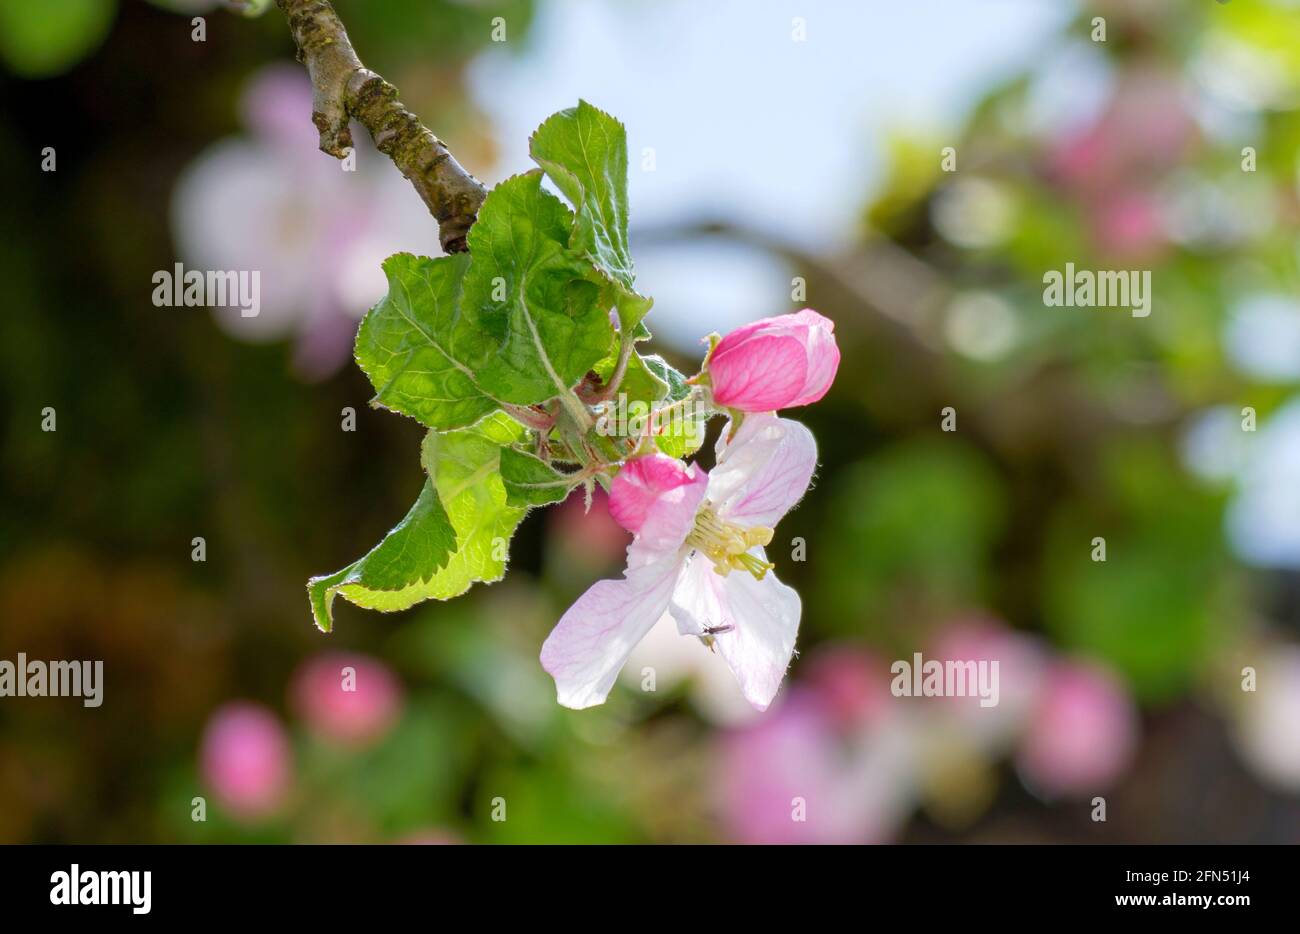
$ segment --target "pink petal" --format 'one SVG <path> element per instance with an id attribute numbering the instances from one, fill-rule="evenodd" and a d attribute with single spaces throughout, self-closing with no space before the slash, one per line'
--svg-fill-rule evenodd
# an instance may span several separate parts
<path id="1" fill-rule="evenodd" d="M 807 356 L 807 362 L 805 383 L 797 397 L 785 405 L 788 407 L 806 405 L 820 400 L 829 390 L 837 373 L 841 355 L 833 334 L 834 323 L 812 309 L 804 309 L 794 317 L 809 325 L 805 349 Z"/>
<path id="2" fill-rule="evenodd" d="M 682 462 L 662 454 L 658 453 L 628 461 L 612 481 L 608 506 L 610 515 L 623 527 L 635 533 L 640 531 L 648 514 L 659 498 L 672 491 L 696 481 L 699 471 L 693 465 L 689 468 Z"/>
<path id="3" fill-rule="evenodd" d="M 681 635 L 703 635 L 706 628 L 725 625 L 722 621 L 727 611 L 722 604 L 721 577 L 714 572 L 712 563 L 702 555 L 695 554 L 680 575 L 673 593 L 669 610 Z"/>
<path id="4" fill-rule="evenodd" d="M 725 427 L 716 447 L 717 465 L 709 474 L 708 494 L 721 517 L 741 525 L 774 527 L 806 492 L 816 466 L 817 455 L 816 444 L 810 431 L 802 424 L 767 413 L 747 414 L 735 436 L 728 442 L 732 424 Z"/>
<path id="5" fill-rule="evenodd" d="M 558 703 L 576 710 L 603 703 L 632 650 L 660 618 L 666 609 L 681 567 L 681 559 L 675 554 L 670 554 L 627 571 L 623 579 L 599 581 L 587 590 L 566 612 L 546 640 L 541 651 L 541 666 L 556 679 Z"/>
<path id="6" fill-rule="evenodd" d="M 752 412 L 773 411 L 788 406 L 802 391 L 807 376 L 807 357 L 801 342 L 792 335 L 754 335 L 743 344 L 727 350 L 718 349 L 710 359 L 708 367 L 713 386 L 713 398 L 718 405 Z"/>
<path id="7" fill-rule="evenodd" d="M 723 587 L 731 618 L 736 620 L 736 629 L 717 635 L 717 648 L 735 676 L 746 699 L 758 710 L 765 710 L 777 694 L 793 656 L 801 614 L 801 602 L 796 590 L 783 584 L 770 571 L 763 580 L 757 580 L 747 573 L 734 572 L 723 580 Z"/>

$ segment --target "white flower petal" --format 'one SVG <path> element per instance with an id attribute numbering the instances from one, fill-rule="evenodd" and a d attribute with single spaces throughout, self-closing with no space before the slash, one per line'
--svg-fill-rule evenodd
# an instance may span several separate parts
<path id="1" fill-rule="evenodd" d="M 719 579 L 720 602 L 724 610 L 722 623 L 733 628 L 716 636 L 717 649 L 733 672 L 746 699 L 757 709 L 765 710 L 777 693 L 793 655 L 801 612 L 801 601 L 796 591 L 781 583 L 771 572 L 761 581 L 742 571 L 737 571 Z"/>
<path id="2" fill-rule="evenodd" d="M 681 567 L 681 559 L 676 553 L 627 571 L 623 579 L 599 581 L 586 591 L 566 612 L 546 640 L 541 651 L 542 667 L 555 678 L 559 703 L 576 710 L 603 703 L 632 650 L 660 618 L 668 604 Z"/>
<path id="3" fill-rule="evenodd" d="M 726 426 L 716 446 L 717 464 L 709 475 L 708 496 L 721 518 L 746 526 L 775 526 L 806 492 L 816 466 L 817 454 L 815 441 L 810 431 L 800 423 L 768 413 L 746 415 L 734 439 L 728 440 L 732 424 Z"/>
<path id="4" fill-rule="evenodd" d="M 697 552 L 691 558 L 679 577 L 672 595 L 669 611 L 676 622 L 680 634 L 701 636 L 707 628 L 723 625 L 722 619 L 725 609 L 722 603 L 721 577 L 715 573 L 713 563 Z"/>

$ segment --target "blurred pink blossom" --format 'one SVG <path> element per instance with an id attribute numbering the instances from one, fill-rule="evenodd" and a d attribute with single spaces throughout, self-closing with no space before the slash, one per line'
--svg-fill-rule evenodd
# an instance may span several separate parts
<path id="1" fill-rule="evenodd" d="M 1190 109 L 1189 97 L 1176 73 L 1145 65 L 1128 68 L 1121 76 L 1104 111 L 1093 124 L 1057 143 L 1048 157 L 1050 173 L 1081 196 L 1093 194 L 1124 186 L 1136 186 L 1164 175 L 1182 161 L 1197 138 L 1197 126 Z"/>
<path id="2" fill-rule="evenodd" d="M 983 706 L 978 696 L 942 698 L 947 713 L 958 718 L 966 738 L 985 751 L 1001 753 L 1027 725 L 1040 694 L 1049 660 L 1046 651 L 1036 639 L 1011 629 L 999 620 L 989 617 L 973 615 L 954 619 L 936 633 L 929 651 L 929 657 L 942 662 L 955 661 L 998 662 L 998 703 L 994 706 Z"/>
<path id="3" fill-rule="evenodd" d="M 201 743 L 200 770 L 205 785 L 210 788 L 222 807 L 240 819 L 255 820 L 270 816 L 280 807 L 291 780 L 291 753 L 288 739 L 280 722 L 270 710 L 258 704 L 240 701 L 226 704 L 216 710 L 206 726 Z"/>
<path id="4" fill-rule="evenodd" d="M 1168 232 L 1159 202 L 1149 194 L 1131 191 L 1119 191 L 1102 197 L 1088 207 L 1089 225 L 1099 251 L 1106 256 L 1131 262 L 1148 262 L 1161 256 L 1169 247 Z"/>
<path id="5" fill-rule="evenodd" d="M 401 707 L 401 689 L 396 677 L 386 665 L 368 656 L 352 653 L 326 652 L 305 661 L 294 675 L 291 684 L 291 701 L 294 709 L 318 736 L 346 745 L 365 745 L 382 737 L 399 718 Z"/>
<path id="6" fill-rule="evenodd" d="M 816 691 L 824 710 L 842 727 L 853 727 L 873 724 L 888 716 L 892 700 L 888 690 L 889 680 L 879 659 L 856 648 L 831 645 L 821 649 L 809 659 L 804 668 L 804 674 L 811 687 Z"/>
<path id="7" fill-rule="evenodd" d="M 1040 697 L 1019 750 L 1017 765 L 1024 782 L 1033 790 L 1047 797 L 1083 797 L 1105 790 L 1127 769 L 1136 750 L 1139 723 L 1133 703 L 1119 680 L 1101 667 L 1077 662 L 1059 662 L 1049 667 Z"/>
<path id="8" fill-rule="evenodd" d="M 1176 74 L 1148 64 L 1127 68 L 1117 83 L 1107 107 L 1095 123 L 1057 143 L 1048 155 L 1048 173 L 1072 193 L 1083 209 L 1094 242 L 1103 255 L 1136 262 L 1155 259 L 1168 246 L 1168 232 L 1157 200 L 1149 192 L 1185 160 L 1199 134 L 1190 108 L 1189 97 Z"/>
<path id="9" fill-rule="evenodd" d="M 720 751 L 719 793 L 724 822 L 733 838 L 743 843 L 875 843 L 891 839 L 913 805 L 912 757 L 907 725 L 891 706 L 884 666 L 868 655 L 841 648 L 815 665 L 816 678 L 792 685 L 782 700 L 765 716 L 724 735 Z"/>
<path id="10" fill-rule="evenodd" d="M 463 841 L 453 833 L 434 828 L 427 828 L 413 831 L 395 840 L 396 845 L 460 845 Z"/>
<path id="11" fill-rule="evenodd" d="M 386 282 L 380 264 L 388 255 L 402 250 L 438 255 L 436 227 L 401 175 L 356 132 L 355 172 L 318 150 L 318 135 L 311 121 L 312 97 L 309 81 L 301 66 L 273 65 L 255 75 L 243 94 L 241 110 L 247 135 L 217 142 L 201 153 L 179 178 L 172 199 L 172 227 L 180 256 L 187 268 L 218 271 L 260 271 L 260 313 L 244 318 L 236 307 L 212 309 L 218 325 L 233 337 L 255 343 L 293 338 L 295 369 L 308 380 L 328 377 L 349 358 L 358 318 L 385 294 Z"/>

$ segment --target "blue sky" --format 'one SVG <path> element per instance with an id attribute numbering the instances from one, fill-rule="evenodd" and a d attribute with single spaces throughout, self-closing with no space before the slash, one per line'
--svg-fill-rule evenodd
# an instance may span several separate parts
<path id="1" fill-rule="evenodd" d="M 470 76 L 476 97 L 500 131 L 502 175 L 527 167 L 527 137 L 543 118 L 583 97 L 621 118 L 628 127 L 631 157 L 630 192 L 634 247 L 637 226 L 662 226 L 699 216 L 721 216 L 779 234 L 799 246 L 830 250 L 852 237 L 862 205 L 879 180 L 886 134 L 900 125 L 941 133 L 955 127 L 990 83 L 1023 67 L 1074 12 L 1073 4 L 1049 0 L 653 0 L 542 0 L 535 25 L 525 44 L 482 56 Z M 788 273 L 746 250 L 694 245 L 637 252 L 642 288 L 656 296 L 657 331 L 682 347 L 695 339 L 701 317 L 718 329 L 788 309 Z M 641 170 L 641 155 L 647 146 L 654 149 L 655 171 Z M 806 41 L 792 41 L 797 16 L 805 23 Z"/>

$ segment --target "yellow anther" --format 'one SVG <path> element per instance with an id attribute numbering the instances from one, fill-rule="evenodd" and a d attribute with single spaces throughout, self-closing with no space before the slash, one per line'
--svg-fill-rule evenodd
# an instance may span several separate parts
<path id="1" fill-rule="evenodd" d="M 696 515 L 694 527 L 685 541 L 713 562 L 715 572 L 724 577 L 734 568 L 747 571 L 760 581 L 774 565 L 748 553 L 752 548 L 764 546 L 772 542 L 773 530 L 765 527 L 743 527 L 719 518 L 709 505 L 704 505 Z"/>

